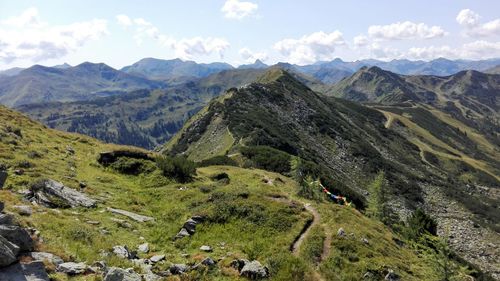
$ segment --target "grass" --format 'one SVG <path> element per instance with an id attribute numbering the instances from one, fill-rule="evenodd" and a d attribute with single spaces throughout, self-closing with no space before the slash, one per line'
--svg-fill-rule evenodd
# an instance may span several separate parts
<path id="1" fill-rule="evenodd" d="M 0 196 L 6 203 L 7 211 L 13 211 L 12 205 L 26 204 L 17 192 L 26 189 L 29 184 L 41 178 L 51 178 L 62 182 L 67 186 L 78 189 L 80 181 L 88 184 L 83 192 L 100 201 L 96 209 L 79 208 L 55 210 L 33 205 L 34 213 L 29 217 L 15 216 L 23 225 L 34 227 L 39 230 L 44 241 L 36 249 L 57 254 L 67 261 L 83 261 L 90 264 L 98 260 L 105 260 L 109 266 L 134 267 L 129 261 L 120 259 L 112 255 L 102 256 L 102 251 L 109 252 L 114 245 L 126 245 L 132 250 L 146 241 L 150 244 L 151 252 L 143 257 L 155 254 L 166 254 L 166 262 L 155 265 L 156 269 L 166 270 L 170 263 L 195 263 L 207 256 L 220 260 L 216 269 L 204 272 L 191 272 L 186 280 L 238 280 L 237 272 L 228 267 L 233 258 L 255 258 L 270 266 L 272 275 L 271 280 L 318 280 L 314 264 L 293 256 L 289 251 L 289 247 L 311 215 L 301 207 L 302 203 L 295 195 L 298 188 L 296 181 L 279 174 L 260 170 L 226 166 L 212 166 L 199 168 L 193 182 L 181 184 L 164 177 L 159 169 L 146 170 L 136 175 L 124 174 L 111 167 L 103 167 L 97 163 L 98 152 L 116 149 L 137 149 L 128 147 L 105 144 L 88 137 L 55 131 L 0 106 L 0 163 L 10 167 L 5 190 L 0 190 Z M 341 277 L 352 278 L 362 276 L 364 270 L 385 265 L 397 270 L 405 280 L 433 280 L 434 266 L 409 249 L 398 247 L 392 239 L 394 235 L 383 225 L 365 217 L 354 209 L 326 203 L 313 203 L 322 215 L 321 228 L 315 229 L 302 246 L 302 256 L 314 261 L 318 258 L 322 232 L 335 233 L 339 226 L 356 235 L 356 240 L 343 241 L 333 237 L 331 254 L 328 259 L 319 263 L 320 272 L 326 280 L 337 280 Z M 155 222 L 139 223 L 120 216 L 132 225 L 132 229 L 122 227 L 112 220 L 115 216 L 105 210 L 108 206 L 154 217 Z M 178 240 L 172 240 L 186 219 L 198 213 L 207 216 L 207 222 L 198 225 L 196 233 L 191 237 Z M 52 273 L 53 280 L 98 280 L 98 276 L 91 275 L 72 277 Z M 22 176 L 15 175 L 11 172 L 20 161 L 28 161 L 32 164 Z M 356 262 L 342 257 L 346 247 L 352 247 L 352 254 L 360 258 Z M 7 133 L 5 125 L 19 128 L 23 138 Z M 225 172 L 229 177 L 229 183 L 212 180 L 213 176 Z M 286 197 L 296 200 L 295 204 L 285 203 L 269 199 L 272 197 Z M 209 254 L 199 251 L 200 245 L 209 245 L 215 250 Z M 371 241 L 369 246 L 357 243 L 359 237 L 366 237 Z M 30 151 L 36 151 L 39 156 L 32 158 L 28 157 Z M 336 266 L 339 257 L 345 266 Z M 99 225 L 88 224 L 87 221 L 99 221 Z M 273 179 L 273 184 L 268 184 L 267 179 Z M 102 234 L 104 228 L 108 234 Z"/>

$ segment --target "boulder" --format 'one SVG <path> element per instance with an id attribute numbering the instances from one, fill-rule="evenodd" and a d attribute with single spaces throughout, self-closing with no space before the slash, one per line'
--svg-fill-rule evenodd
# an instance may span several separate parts
<path id="1" fill-rule="evenodd" d="M 138 222 L 142 222 L 153 221 L 154 219 L 154 218 L 137 214 L 127 211 L 118 209 L 110 208 L 108 206 L 107 210 L 111 212 L 111 213 L 118 214 L 129 217 L 130 218 Z"/>
<path id="2" fill-rule="evenodd" d="M 12 215 L 8 214 L 4 214 L 0 213 L 0 225 L 8 225 L 13 224 L 14 218 Z"/>
<path id="3" fill-rule="evenodd" d="M 16 262 L 17 258 L 16 259 L 18 252 L 19 254 L 19 247 L 12 243 L 6 239 L 4 237 L 0 236 L 0 267 L 4 267 Z"/>
<path id="4" fill-rule="evenodd" d="M 127 247 L 128 246 L 114 246 L 113 249 L 113 253 L 119 257 L 122 258 L 127 259 L 131 259 L 134 255 L 131 253 L 129 251 Z"/>
<path id="5" fill-rule="evenodd" d="M 148 243 L 144 243 L 138 246 L 138 252 L 147 253 L 149 252 L 149 245 Z"/>
<path id="6" fill-rule="evenodd" d="M 85 273 L 87 269 L 88 268 L 86 264 L 82 262 L 81 263 L 69 262 L 65 262 L 67 263 L 62 263 L 57 266 L 56 270 L 59 272 L 65 273 L 69 275 L 76 275 Z"/>
<path id="7" fill-rule="evenodd" d="M 169 271 L 172 273 L 170 274 L 178 275 L 186 272 L 190 269 L 189 268 L 187 265 L 183 264 L 174 264 L 172 266 L 171 264 Z"/>
<path id="8" fill-rule="evenodd" d="M 210 267 L 215 265 L 216 263 L 212 258 L 208 257 L 204 259 L 201 263 L 203 265 Z"/>
<path id="9" fill-rule="evenodd" d="M 31 216 L 33 211 L 32 212 L 32 208 L 30 206 L 22 205 L 17 205 L 12 207 L 17 211 L 18 214 L 25 216 Z"/>
<path id="10" fill-rule="evenodd" d="M 200 250 L 206 252 L 212 252 L 213 249 L 211 249 L 213 248 L 207 245 L 204 245 L 200 247 Z"/>
<path id="11" fill-rule="evenodd" d="M 157 263 L 165 259 L 165 255 L 155 255 L 150 258 L 148 259 L 153 263 Z"/>
<path id="12" fill-rule="evenodd" d="M 269 271 L 267 267 L 261 265 L 261 263 L 255 260 L 245 264 L 243 268 L 241 270 L 240 275 L 248 278 L 254 280 L 256 279 L 267 278 L 269 274 Z"/>
<path id="13" fill-rule="evenodd" d="M 183 227 L 175 237 L 176 239 L 185 237 L 190 236 L 189 232 L 184 228 Z"/>
<path id="14" fill-rule="evenodd" d="M 0 170 L 0 189 L 3 189 L 3 187 L 6 181 L 8 175 L 6 171 Z"/>
<path id="15" fill-rule="evenodd" d="M 337 236 L 340 237 L 344 237 L 346 234 L 345 230 L 343 228 L 339 228 L 337 232 Z"/>
<path id="16" fill-rule="evenodd" d="M 204 217 L 200 216 L 192 216 L 191 218 L 186 221 L 181 229 L 174 239 L 182 238 L 188 236 L 190 236 L 194 234 L 196 230 L 196 225 L 204 221 Z"/>
<path id="17" fill-rule="evenodd" d="M 34 243 L 31 237 L 28 232 L 24 229 L 18 226 L 10 225 L 0 225 L 0 236 L 3 236 L 7 240 L 19 247 L 20 251 L 30 251 L 34 248 Z"/>
<path id="18" fill-rule="evenodd" d="M 26 256 L 31 257 L 33 260 L 38 261 L 47 261 L 52 264 L 57 265 L 64 263 L 64 262 L 60 257 L 50 253 L 42 252 L 30 252 L 25 255 Z"/>
<path id="19" fill-rule="evenodd" d="M 27 196 L 30 200 L 50 208 L 58 208 L 81 207 L 91 208 L 96 206 L 96 201 L 90 198 L 84 194 L 73 189 L 66 187 L 61 183 L 50 179 L 46 179 L 31 186 L 30 192 Z"/>
<path id="20" fill-rule="evenodd" d="M 244 266 L 248 263 L 249 263 L 249 260 L 243 259 L 235 259 L 237 260 L 233 260 L 230 264 L 230 266 L 236 269 L 240 272 Z"/>
<path id="21" fill-rule="evenodd" d="M 389 270 L 387 274 L 384 279 L 384 280 L 391 281 L 398 281 L 400 280 L 400 276 L 393 271 L 394 270 Z"/>
<path id="22" fill-rule="evenodd" d="M 140 275 L 134 272 L 133 269 L 124 269 L 115 267 L 111 267 L 107 272 L 104 278 L 104 281 L 140 281 L 142 280 Z"/>
<path id="23" fill-rule="evenodd" d="M 17 281 L 49 281 L 50 279 L 45 269 L 43 262 L 36 261 L 36 262 L 27 263 L 23 264 L 17 263 L 5 268 L 0 269 L 0 280 Z"/>

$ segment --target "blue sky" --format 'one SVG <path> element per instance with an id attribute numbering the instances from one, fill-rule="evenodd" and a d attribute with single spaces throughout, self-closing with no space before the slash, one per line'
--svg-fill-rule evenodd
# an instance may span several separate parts
<path id="1" fill-rule="evenodd" d="M 343 1 L 227 0 L 141 1 L 107 1 L 18 0 L 0 2 L 0 70 L 17 66 L 24 67 L 34 64 L 53 65 L 67 62 L 73 65 L 86 61 L 103 62 L 117 68 L 125 66 L 145 57 L 169 59 L 178 57 L 202 62 L 223 61 L 236 65 L 261 59 L 267 63 L 282 61 L 300 64 L 307 64 L 339 57 L 345 60 L 372 58 L 385 60 L 405 58 L 429 60 L 439 57 L 470 59 L 500 58 L 500 1 L 458 1 L 454 0 L 414 1 Z"/>

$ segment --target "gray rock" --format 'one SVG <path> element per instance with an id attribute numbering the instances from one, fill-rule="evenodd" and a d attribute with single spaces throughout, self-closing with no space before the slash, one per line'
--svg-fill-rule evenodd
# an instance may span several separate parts
<path id="1" fill-rule="evenodd" d="M 176 237 L 176 239 L 185 237 L 190 236 L 189 232 L 184 228 L 182 228 L 176 236 L 175 239 Z"/>
<path id="2" fill-rule="evenodd" d="M 125 269 L 114 267 L 110 267 L 104 278 L 104 281 L 140 281 L 142 280 L 140 275 L 134 272 L 133 269 Z"/>
<path id="3" fill-rule="evenodd" d="M 15 209 L 16 209 L 17 213 L 24 216 L 31 216 L 33 211 L 32 212 L 32 208 L 30 206 L 22 205 L 17 205 L 12 207 Z"/>
<path id="4" fill-rule="evenodd" d="M 14 217 L 12 215 L 8 214 L 0 214 L 0 225 L 9 225 L 13 223 L 14 219 Z"/>
<path id="5" fill-rule="evenodd" d="M 6 239 L 4 237 L 0 236 L 0 267 L 8 266 L 9 265 L 13 263 L 17 260 L 17 255 L 19 252 L 19 247 L 12 243 Z"/>
<path id="6" fill-rule="evenodd" d="M 128 246 L 114 246 L 113 249 L 113 253 L 117 256 L 121 258 L 127 259 L 131 259 L 132 258 L 132 254 L 129 251 L 127 247 Z"/>
<path id="7" fill-rule="evenodd" d="M 69 262 L 65 262 L 67 263 L 62 263 L 57 266 L 56 270 L 59 272 L 65 273 L 69 275 L 76 275 L 85 273 L 87 269 L 88 268 L 86 264 L 82 262 L 81 263 Z"/>
<path id="8" fill-rule="evenodd" d="M 146 281 L 158 281 L 163 280 L 163 277 L 160 276 L 155 274 L 152 272 L 147 272 L 147 273 L 142 275 L 143 280 Z"/>
<path id="9" fill-rule="evenodd" d="M 144 243 L 138 246 L 138 251 L 144 253 L 148 253 L 149 251 L 149 245 L 148 243 Z"/>
<path id="10" fill-rule="evenodd" d="M 33 185 L 28 196 L 29 199 L 37 203 L 45 206 L 51 208 L 84 207 L 90 208 L 96 206 L 96 201 L 90 198 L 84 194 L 73 189 L 66 187 L 62 183 L 49 179 Z"/>
<path id="11" fill-rule="evenodd" d="M 154 218 L 137 214 L 127 211 L 118 209 L 110 208 L 108 206 L 107 210 L 115 214 L 119 214 L 125 216 L 126 216 L 138 222 L 141 222 L 154 221 Z"/>
<path id="12" fill-rule="evenodd" d="M 337 232 L 337 236 L 340 237 L 344 237 L 346 234 L 343 228 L 339 228 Z"/>
<path id="13" fill-rule="evenodd" d="M 3 187 L 6 181 L 8 175 L 6 171 L 0 170 L 0 189 L 3 189 Z"/>
<path id="14" fill-rule="evenodd" d="M 32 258 L 33 260 L 38 261 L 47 261 L 55 265 L 58 265 L 64 263 L 64 262 L 60 257 L 50 253 L 42 252 L 31 252 L 26 254 L 26 256 L 28 256 Z"/>
<path id="15" fill-rule="evenodd" d="M 31 237 L 28 232 L 24 229 L 18 226 L 8 225 L 0 225 L 0 236 L 2 236 L 6 239 L 20 248 L 20 251 L 30 251 L 34 248 L 34 243 Z"/>
<path id="16" fill-rule="evenodd" d="M 251 279 L 254 280 L 256 279 L 267 278 L 269 274 L 269 271 L 267 267 L 261 265 L 261 263 L 255 260 L 245 264 L 243 268 L 241 270 L 240 275 Z"/>
<path id="17" fill-rule="evenodd" d="M 202 264 L 209 267 L 214 266 L 216 263 L 212 258 L 208 257 L 204 259 L 201 263 Z"/>
<path id="18" fill-rule="evenodd" d="M 175 239 L 182 238 L 188 236 L 190 236 L 194 234 L 196 230 L 196 225 L 204 221 L 204 217 L 200 216 L 192 216 L 191 218 L 186 221 L 183 225 L 183 226 L 179 232 L 175 237 Z"/>
<path id="19" fill-rule="evenodd" d="M 5 268 L 0 268 L 0 280 L 17 281 L 50 281 L 49 277 L 45 269 L 43 262 L 30 262 L 32 263 L 23 264 L 17 263 Z"/>
<path id="20" fill-rule="evenodd" d="M 101 223 L 99 221 L 87 220 L 86 223 L 92 225 L 98 225 Z"/>
<path id="21" fill-rule="evenodd" d="M 172 273 L 170 274 L 178 275 L 186 272 L 190 269 L 189 268 L 187 265 L 183 264 L 174 264 L 172 266 L 171 264 L 169 271 Z"/>
<path id="22" fill-rule="evenodd" d="M 183 228 L 186 229 L 189 234 L 192 235 L 194 234 L 196 230 L 196 226 L 198 223 L 198 222 L 192 219 L 189 219 L 184 223 Z"/>
<path id="23" fill-rule="evenodd" d="M 155 255 L 153 256 L 149 259 L 152 263 L 157 263 L 165 259 L 165 255 Z"/>
<path id="24" fill-rule="evenodd" d="M 243 259 L 235 259 L 237 260 L 233 260 L 230 264 L 230 266 L 238 270 L 239 271 L 241 271 L 244 266 L 248 263 L 249 263 L 249 260 Z"/>
<path id="25" fill-rule="evenodd" d="M 362 238 L 361 241 L 363 244 L 368 245 L 369 244 L 369 240 L 365 238 Z"/>
<path id="26" fill-rule="evenodd" d="M 5 208 L 4 202 L 0 201 L 0 211 L 1 213 L 4 209 L 4 206 Z"/>
<path id="27" fill-rule="evenodd" d="M 400 280 L 400 276 L 393 271 L 394 270 L 389 270 L 387 274 L 384 279 L 384 280 L 391 281 L 398 281 Z"/>
<path id="28" fill-rule="evenodd" d="M 133 228 L 132 224 L 131 224 L 128 222 L 124 220 L 115 218 L 111 218 L 110 220 L 116 222 L 118 226 L 124 228 L 131 229 Z"/>
<path id="29" fill-rule="evenodd" d="M 213 249 L 211 249 L 213 248 L 207 245 L 204 245 L 200 247 L 200 250 L 206 252 L 212 252 Z"/>

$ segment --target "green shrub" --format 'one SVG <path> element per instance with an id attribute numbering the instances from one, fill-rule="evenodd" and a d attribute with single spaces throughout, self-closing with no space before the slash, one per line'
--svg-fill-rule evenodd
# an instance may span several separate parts
<path id="1" fill-rule="evenodd" d="M 312 228 L 310 233 L 307 238 L 304 242 L 303 247 L 301 254 L 306 261 L 311 262 L 315 264 L 320 261 L 323 250 L 323 245 L 326 237 L 324 231 L 324 229 L 320 226 L 316 226 Z"/>
<path id="2" fill-rule="evenodd" d="M 314 280 L 311 276 L 310 270 L 306 264 L 301 258 L 293 256 L 289 253 L 279 253 L 274 255 L 267 259 L 267 263 L 270 270 L 270 274 L 274 280 L 281 281 L 297 281 Z"/>
<path id="3" fill-rule="evenodd" d="M 204 160 L 198 163 L 198 167 L 204 167 L 217 165 L 230 166 L 238 166 L 238 163 L 234 160 L 228 157 L 228 156 L 222 155 L 224 156 L 217 156 L 207 159 Z"/>
<path id="4" fill-rule="evenodd" d="M 299 189 L 297 193 L 299 196 L 307 199 L 316 201 L 321 202 L 325 196 L 322 192 L 319 185 L 319 182 L 315 181 L 309 176 L 306 179 L 301 182 L 299 182 Z"/>
<path id="5" fill-rule="evenodd" d="M 124 174 L 137 175 L 144 172 L 150 172 L 155 169 L 153 164 L 149 161 L 141 159 L 130 158 L 126 157 L 120 157 L 109 166 L 117 171 Z"/>
<path id="6" fill-rule="evenodd" d="M 191 181 L 196 173 L 196 164 L 192 161 L 180 156 L 170 157 L 172 156 L 166 156 L 164 157 L 159 157 L 157 160 L 157 165 L 162 171 L 164 176 L 171 178 L 183 183 Z"/>
<path id="7" fill-rule="evenodd" d="M 254 167 L 283 174 L 290 172 L 291 168 L 291 156 L 285 152 L 266 146 L 252 146 L 250 147 L 242 147 L 240 150 L 243 156 L 247 157 L 250 160 Z"/>

